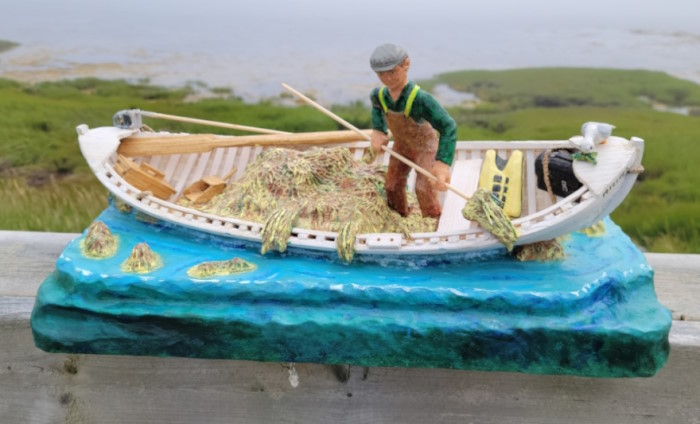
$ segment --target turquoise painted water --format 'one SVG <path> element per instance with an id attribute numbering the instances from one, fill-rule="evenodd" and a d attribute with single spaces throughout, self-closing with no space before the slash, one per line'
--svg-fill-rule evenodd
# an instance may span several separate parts
<path id="1" fill-rule="evenodd" d="M 171 356 L 394 366 L 440 367 L 604 376 L 650 376 L 666 362 L 671 317 L 669 311 L 658 303 L 653 289 L 653 272 L 638 249 L 611 220 L 605 219 L 606 233 L 598 238 L 575 233 L 565 238 L 566 260 L 550 263 L 516 261 L 502 251 L 491 252 L 489 257 L 455 260 L 445 258 L 421 262 L 410 260 L 345 264 L 332 257 L 307 257 L 296 253 L 260 255 L 256 246 L 245 246 L 228 239 L 156 223 L 146 223 L 111 206 L 98 217 L 119 237 L 119 251 L 113 258 L 98 260 L 83 257 L 79 237 L 68 245 L 57 262 L 56 270 L 41 286 L 31 321 L 37 346 L 48 351 Z M 258 266 L 253 272 L 197 280 L 187 276 L 188 269 L 202 262 L 229 259 L 239 257 Z M 125 274 L 120 267 L 137 243 L 146 242 L 162 259 L 163 267 L 147 274 Z"/>
<path id="2" fill-rule="evenodd" d="M 217 296 L 253 296 L 265 299 L 275 298 L 293 301 L 296 294 L 305 292 L 303 302 L 324 301 L 329 298 L 351 298 L 358 301 L 401 303 L 407 301 L 416 304 L 444 304 L 496 296 L 523 295 L 542 300 L 554 298 L 569 302 L 580 302 L 589 293 L 600 289 L 607 280 L 618 275 L 645 275 L 651 272 L 641 253 L 612 221 L 606 220 L 608 234 L 604 237 L 588 237 L 581 233 L 574 233 L 565 240 L 567 260 L 553 263 L 533 262 L 518 262 L 503 252 L 493 252 L 487 260 L 474 259 L 449 263 L 434 263 L 406 260 L 392 266 L 367 263 L 346 264 L 332 258 L 309 258 L 297 253 L 260 255 L 256 246 L 234 247 L 237 243 L 233 240 L 160 225 L 147 224 L 110 206 L 98 219 L 106 224 L 119 238 L 119 251 L 113 258 L 99 260 L 83 257 L 79 240 L 74 240 L 61 255 L 57 265 L 58 271 L 82 275 L 81 281 L 86 284 L 97 282 L 108 284 L 112 290 L 128 290 L 130 286 L 157 287 L 166 297 L 182 290 L 206 288 Z M 201 262 L 226 260 L 237 257 L 258 265 L 255 271 L 224 277 L 218 276 L 200 280 L 187 277 L 187 270 Z M 145 275 L 122 273 L 121 266 L 135 245 L 145 241 L 163 260 L 163 267 Z"/>

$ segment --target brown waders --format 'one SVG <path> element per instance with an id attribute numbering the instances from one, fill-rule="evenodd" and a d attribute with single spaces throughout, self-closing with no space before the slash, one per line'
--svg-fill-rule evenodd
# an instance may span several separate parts
<path id="1" fill-rule="evenodd" d="M 388 127 L 394 135 L 394 150 L 401 155 L 427 170 L 431 170 L 435 161 L 438 144 L 437 133 L 427 121 L 419 123 L 399 112 L 385 111 Z M 391 156 L 389 163 L 385 185 L 389 207 L 396 211 L 403 216 L 407 216 L 409 212 L 406 193 L 407 177 L 412 168 Z M 419 173 L 416 179 L 415 190 L 421 210 L 423 216 L 438 218 L 441 213 L 441 207 L 438 200 L 437 191 L 433 187 L 430 180 Z"/>

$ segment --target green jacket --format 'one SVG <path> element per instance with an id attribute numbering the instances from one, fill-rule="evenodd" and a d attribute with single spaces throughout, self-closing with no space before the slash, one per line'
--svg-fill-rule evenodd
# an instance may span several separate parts
<path id="1" fill-rule="evenodd" d="M 433 128 L 439 132 L 439 143 L 436 158 L 450 166 L 453 160 L 457 137 L 457 126 L 455 122 L 447 112 L 432 95 L 421 89 L 417 94 L 410 110 L 409 117 L 418 123 L 428 121 Z M 379 98 L 380 88 L 375 88 L 371 93 L 370 97 L 372 106 L 372 128 L 387 133 L 387 125 L 383 107 Z M 411 92 L 415 84 L 410 80 L 395 103 L 386 88 L 383 93 L 384 102 L 388 110 L 403 113 L 405 109 Z"/>

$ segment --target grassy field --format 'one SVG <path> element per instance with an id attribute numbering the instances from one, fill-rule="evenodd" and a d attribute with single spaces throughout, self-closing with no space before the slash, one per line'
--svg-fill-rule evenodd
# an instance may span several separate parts
<path id="1" fill-rule="evenodd" d="M 57 181 L 50 179 L 40 185 L 29 185 L 27 179 L 19 177 L 11 178 L 0 178 L 0 191 L 4 203 L 0 209 L 0 221 L 3 229 L 19 229 L 33 231 L 61 231 L 78 232 L 85 228 L 107 205 L 107 193 L 103 186 L 93 178 L 87 178 L 83 175 L 74 175 Z"/>
<path id="2" fill-rule="evenodd" d="M 498 71 L 461 71 L 442 74 L 421 84 L 429 90 L 435 83 L 445 83 L 458 91 L 465 91 L 474 93 L 492 109 L 502 110 L 528 108 L 542 108 L 578 106 L 645 108 L 645 103 L 640 101 L 640 97 L 670 105 L 689 105 L 700 106 L 700 86 L 692 82 L 675 78 L 661 72 L 641 70 L 597 69 L 583 68 L 530 68 Z"/>
<path id="3" fill-rule="evenodd" d="M 450 108 L 451 113 L 459 125 L 459 139 L 466 140 L 566 139 L 578 131 L 582 123 L 589 120 L 607 121 L 616 125 L 615 134 L 625 137 L 638 136 L 647 140 L 644 161 L 646 170 L 637 186 L 612 217 L 643 248 L 657 252 L 700 252 L 700 195 L 700 174 L 695 169 L 700 159 L 700 117 L 679 115 L 652 110 L 650 101 L 679 106 L 700 106 L 700 86 L 656 72 L 595 69 L 544 69 L 504 71 L 468 71 L 445 74 L 420 84 L 427 89 L 438 83 L 447 83 L 455 89 L 475 92 L 483 102 L 474 108 Z M 296 132 L 337 129 L 337 124 L 309 107 L 284 108 L 271 100 L 248 106 L 226 90 L 220 92 L 225 98 L 204 100 L 194 103 L 184 102 L 188 89 L 167 89 L 150 85 L 91 79 L 27 85 L 0 79 L 0 198 L 7 199 L 0 213 L 0 228 L 57 231 L 82 231 L 106 204 L 107 193 L 90 173 L 79 152 L 74 127 L 83 122 L 92 127 L 110 124 L 113 113 L 122 109 L 135 108 Z M 335 112 L 359 127 L 369 128 L 369 113 L 366 107 L 358 104 L 333 107 Z M 156 129 L 200 132 L 212 129 L 162 121 L 148 121 Z"/>

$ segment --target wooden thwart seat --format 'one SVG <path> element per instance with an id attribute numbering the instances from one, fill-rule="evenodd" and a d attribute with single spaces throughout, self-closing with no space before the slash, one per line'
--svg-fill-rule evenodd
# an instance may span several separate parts
<path id="1" fill-rule="evenodd" d="M 159 170 L 145 163 L 138 164 L 134 160 L 123 155 L 118 155 L 114 168 L 128 183 L 141 190 L 146 191 L 151 191 L 153 195 L 161 199 L 166 200 L 172 196 L 176 191 L 173 187 L 164 180 L 164 174 Z"/>
<path id="2" fill-rule="evenodd" d="M 223 192 L 226 186 L 226 181 L 234 175 L 237 171 L 237 168 L 233 167 L 224 177 L 221 178 L 217 176 L 206 176 L 190 185 L 184 190 L 183 194 L 186 199 L 199 204 L 208 202 L 215 196 Z"/>
<path id="3" fill-rule="evenodd" d="M 195 203 L 206 203 L 213 197 L 223 192 L 226 186 L 225 181 L 215 176 L 209 176 L 201 179 L 189 186 L 183 193 L 185 198 Z"/>
<path id="4" fill-rule="evenodd" d="M 451 191 L 447 191 L 444 200 L 443 207 L 438 226 L 438 232 L 445 231 L 453 231 L 464 230 L 470 228 L 472 222 L 463 217 L 462 212 L 466 202 L 463 198 Z M 467 160 L 458 160 L 454 162 L 452 171 L 450 184 L 470 197 L 475 192 L 478 186 L 480 172 L 483 161 L 482 159 L 471 159 Z"/>

